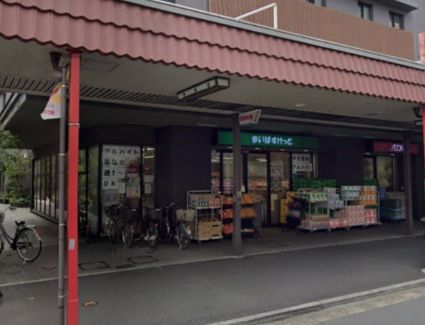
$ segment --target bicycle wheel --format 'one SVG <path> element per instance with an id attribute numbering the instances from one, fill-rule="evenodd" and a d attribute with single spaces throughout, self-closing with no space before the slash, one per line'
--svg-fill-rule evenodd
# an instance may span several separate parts
<path id="1" fill-rule="evenodd" d="M 116 221 L 114 218 L 112 218 L 108 221 L 107 228 L 108 236 L 112 244 L 116 243 L 119 237 L 120 230 Z"/>
<path id="2" fill-rule="evenodd" d="M 155 227 L 154 225 L 150 225 L 148 230 L 147 233 L 147 243 L 150 248 L 156 248 L 156 247 L 158 243 L 158 232 Z"/>
<path id="3" fill-rule="evenodd" d="M 185 229 L 181 226 L 177 229 L 177 240 L 179 247 L 179 249 L 186 249 L 190 246 L 191 242 L 191 237 L 187 234 Z"/>
<path id="4" fill-rule="evenodd" d="M 135 233 L 133 226 L 129 224 L 126 224 L 123 228 L 121 232 L 121 240 L 124 246 L 131 248 L 134 238 L 134 231 Z"/>
<path id="5" fill-rule="evenodd" d="M 36 231 L 32 228 L 24 228 L 19 234 L 17 239 L 16 246 L 17 252 L 21 259 L 26 262 L 32 262 L 36 260 L 40 256 L 42 248 L 42 242 L 40 237 Z"/>

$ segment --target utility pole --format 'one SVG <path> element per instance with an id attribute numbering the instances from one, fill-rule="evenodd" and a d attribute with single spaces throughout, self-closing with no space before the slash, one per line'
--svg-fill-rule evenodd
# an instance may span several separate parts
<path id="1" fill-rule="evenodd" d="M 63 325 L 65 324 L 65 288 L 64 284 L 65 280 L 65 230 L 66 226 L 65 217 L 65 176 L 66 152 L 66 136 L 67 92 L 67 81 L 66 79 L 67 69 L 62 67 L 62 81 L 60 91 L 61 101 L 59 140 L 59 197 L 59 207 L 58 230 L 58 298 L 59 320 L 58 324 Z"/>

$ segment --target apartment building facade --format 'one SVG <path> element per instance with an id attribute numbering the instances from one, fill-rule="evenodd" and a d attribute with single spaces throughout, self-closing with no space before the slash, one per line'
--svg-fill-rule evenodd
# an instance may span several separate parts
<path id="1" fill-rule="evenodd" d="M 209 11 L 232 17 L 236 16 L 271 3 L 277 3 L 279 11 L 280 28 L 292 32 L 320 38 L 340 43 L 397 56 L 419 59 L 418 34 L 425 31 L 425 0 L 367 0 L 363 1 L 353 0 L 236 0 L 229 1 L 223 0 L 167 0 L 168 2 L 191 7 L 201 10 Z M 249 21 L 270 26 L 272 17 L 271 11 L 256 14 L 247 19 Z M 304 5 L 299 2 L 303 2 L 323 8 L 316 8 Z M 390 31 L 390 28 L 397 29 L 405 32 Z M 372 35 L 364 31 L 372 31 Z M 360 21 L 362 19 L 368 22 Z M 414 46 L 412 51 L 412 42 Z"/>

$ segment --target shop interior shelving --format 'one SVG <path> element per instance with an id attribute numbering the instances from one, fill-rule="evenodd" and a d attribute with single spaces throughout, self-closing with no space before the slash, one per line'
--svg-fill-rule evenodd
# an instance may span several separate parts
<path id="1" fill-rule="evenodd" d="M 187 208 L 195 211 L 194 223 L 193 224 L 194 234 L 193 239 L 199 242 L 213 240 L 219 240 L 223 239 L 222 230 L 222 211 L 223 207 L 221 194 L 220 196 L 211 191 L 204 190 L 206 191 L 189 191 L 187 194 Z"/>

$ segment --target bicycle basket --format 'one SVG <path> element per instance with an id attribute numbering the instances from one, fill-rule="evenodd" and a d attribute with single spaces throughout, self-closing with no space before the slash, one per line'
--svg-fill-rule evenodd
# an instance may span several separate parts
<path id="1" fill-rule="evenodd" d="M 183 221 L 189 223 L 193 222 L 194 220 L 195 214 L 195 210 L 187 209 L 189 210 L 180 209 L 176 211 L 176 217 L 178 221 Z"/>
<path id="2" fill-rule="evenodd" d="M 160 220 L 162 216 L 162 210 L 160 209 L 149 209 L 146 214 L 146 219 L 147 219 L 154 222 Z"/>

